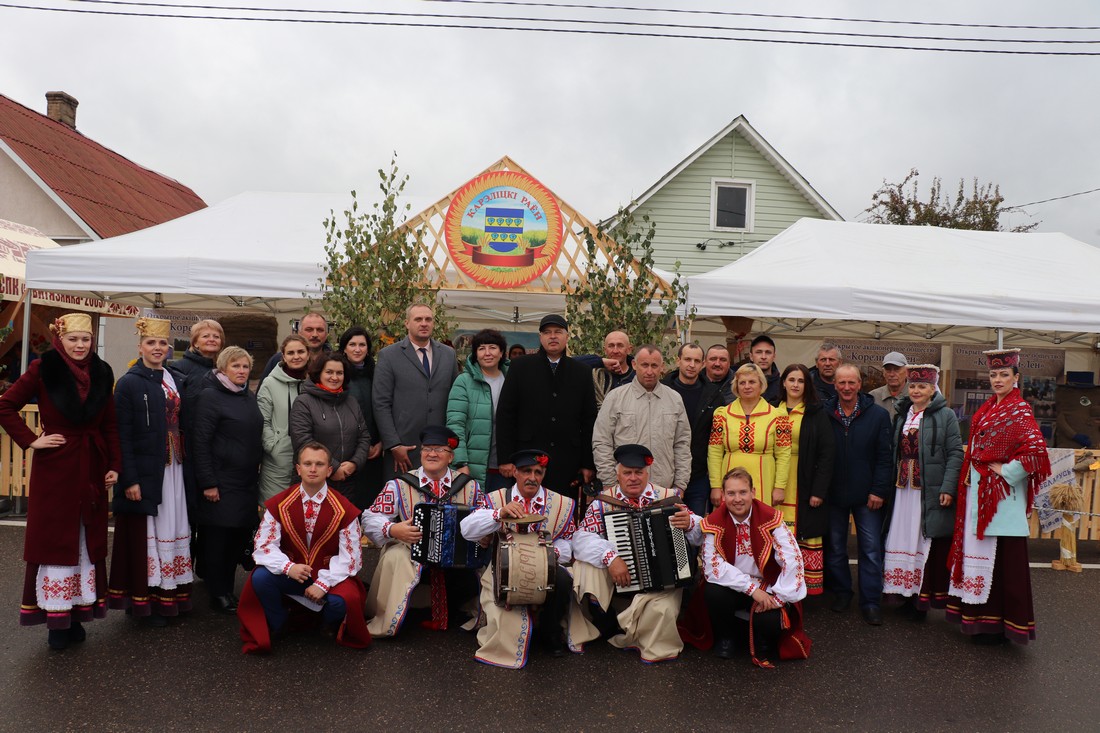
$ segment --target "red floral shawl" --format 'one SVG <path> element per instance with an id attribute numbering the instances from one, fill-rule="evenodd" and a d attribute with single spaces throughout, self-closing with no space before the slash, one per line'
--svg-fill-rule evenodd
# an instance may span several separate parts
<path id="1" fill-rule="evenodd" d="M 978 513 L 977 538 L 984 539 L 985 531 L 995 515 L 1001 500 L 1010 494 L 1011 488 L 1003 478 L 988 468 L 988 463 L 1006 463 L 1017 459 L 1028 473 L 1027 508 L 1030 511 L 1041 484 L 1052 473 L 1045 441 L 1034 418 L 1031 407 L 1022 398 L 1018 388 L 1014 388 L 999 404 L 994 396 L 987 400 L 975 413 L 971 422 L 970 438 L 959 479 L 958 498 L 954 537 L 949 561 L 954 581 L 962 582 L 963 538 L 967 513 L 967 489 L 971 468 L 975 468 L 980 477 L 977 489 Z"/>

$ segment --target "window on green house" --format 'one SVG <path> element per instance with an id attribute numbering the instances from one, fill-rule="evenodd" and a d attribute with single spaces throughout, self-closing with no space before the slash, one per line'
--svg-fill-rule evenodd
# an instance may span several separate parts
<path id="1" fill-rule="evenodd" d="M 748 231 L 752 231 L 753 203 L 753 187 L 751 183 L 746 183 L 716 180 L 713 184 L 712 201 L 712 214 L 711 221 L 712 229 L 721 230 L 731 229 Z"/>

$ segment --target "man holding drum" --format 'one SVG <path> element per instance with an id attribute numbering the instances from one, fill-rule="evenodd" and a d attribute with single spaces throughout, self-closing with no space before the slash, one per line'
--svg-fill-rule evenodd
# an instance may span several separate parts
<path id="1" fill-rule="evenodd" d="M 476 594 L 478 580 L 474 569 L 457 562 L 447 566 L 417 562 L 413 558 L 413 546 L 420 543 L 425 535 L 413 520 L 417 504 L 440 505 L 456 505 L 464 511 L 483 507 L 485 498 L 477 481 L 451 470 L 449 465 L 458 442 L 457 434 L 443 426 L 428 426 L 420 433 L 422 466 L 387 482 L 369 510 L 362 514 L 362 532 L 382 549 L 367 598 L 368 611 L 375 613 L 368 626 L 372 636 L 394 637 L 400 629 L 410 606 L 414 589 L 422 582 L 429 582 L 431 602 L 431 620 L 420 625 L 433 630 L 447 630 L 450 615 Z M 452 542 L 458 533 L 457 525 L 449 535 Z M 454 555 L 464 555 L 451 546 Z"/>
<path id="2" fill-rule="evenodd" d="M 549 460 L 548 454 L 536 448 L 515 452 L 509 460 L 515 467 L 513 486 L 493 492 L 487 498 L 486 506 L 470 514 L 461 523 L 462 534 L 468 542 L 486 541 L 500 531 L 493 564 L 482 576 L 480 597 L 484 623 L 478 634 L 479 649 L 474 658 L 486 664 L 518 669 L 526 665 L 533 626 L 542 646 L 554 657 L 564 655 L 563 624 L 572 592 L 572 578 L 562 565 L 572 562 L 571 539 L 575 531 L 573 500 L 541 486 Z M 531 620 L 537 614 L 537 625 Z"/>
<path id="3" fill-rule="evenodd" d="M 686 543 L 698 547 L 702 541 L 699 518 L 684 505 L 678 492 L 650 484 L 648 470 L 654 459 L 649 449 L 639 444 L 626 444 L 615 450 L 617 486 L 593 500 L 573 539 L 575 592 L 582 605 L 577 612 L 584 615 L 585 631 L 574 635 L 580 641 L 590 641 L 600 637 L 600 629 L 589 620 L 587 614 L 592 613 L 614 647 L 638 649 L 643 661 L 649 663 L 677 658 L 683 647 L 676 625 L 681 602 L 682 587 L 690 583 L 691 575 Z M 673 548 L 650 554 L 650 548 L 634 548 L 629 557 L 620 555 L 626 545 L 617 530 L 609 532 L 612 514 L 639 513 L 666 505 L 676 509 L 664 523 L 680 534 L 674 538 L 680 545 L 672 556 Z M 637 586 L 648 555 L 653 565 L 643 572 L 656 578 L 657 589 L 632 593 L 624 590 Z M 662 577 L 661 568 L 673 567 L 673 576 Z M 652 525 L 655 534 L 666 534 L 657 530 L 659 525 Z"/>

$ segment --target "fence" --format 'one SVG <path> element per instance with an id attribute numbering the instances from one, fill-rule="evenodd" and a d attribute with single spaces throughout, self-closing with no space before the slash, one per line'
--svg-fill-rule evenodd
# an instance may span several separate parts
<path id="1" fill-rule="evenodd" d="M 1100 469 L 1087 471 L 1083 475 L 1077 474 L 1081 479 L 1083 499 L 1082 510 L 1085 514 L 1080 517 L 1077 534 L 1078 540 L 1100 539 Z M 1033 512 L 1030 518 L 1031 537 L 1056 538 L 1060 537 L 1060 528 L 1048 533 L 1039 533 L 1037 512 Z M 1100 451 L 1076 450 L 1075 461 L 1079 461 L 1082 457 L 1089 456 L 1094 463 L 1100 462 Z"/>
<path id="2" fill-rule="evenodd" d="M 0 430 L 0 498 L 10 498 L 16 507 L 25 506 L 33 457 L 33 451 L 24 452 L 6 432 Z M 39 413 L 37 405 L 27 405 L 20 413 L 27 426 L 36 433 L 39 431 Z"/>

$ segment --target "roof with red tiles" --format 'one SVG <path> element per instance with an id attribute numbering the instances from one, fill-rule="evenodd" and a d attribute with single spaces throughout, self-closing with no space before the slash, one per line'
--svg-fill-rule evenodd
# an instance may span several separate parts
<path id="1" fill-rule="evenodd" d="M 206 207 L 206 203 L 190 189 L 177 181 L 143 167 L 90 139 L 69 127 L 0 94 L 0 137 L 23 162 L 101 238 L 124 234 L 165 222 Z"/>

